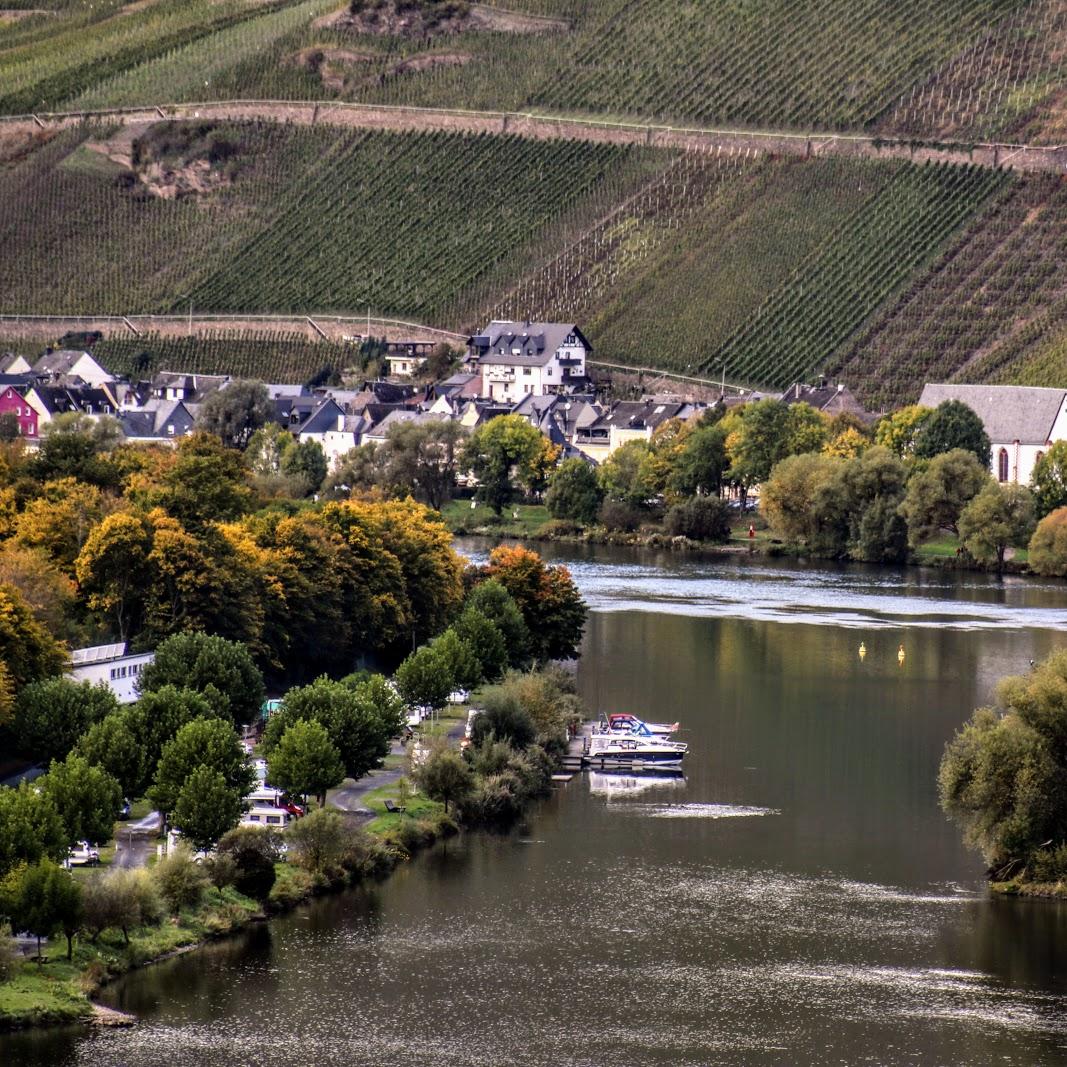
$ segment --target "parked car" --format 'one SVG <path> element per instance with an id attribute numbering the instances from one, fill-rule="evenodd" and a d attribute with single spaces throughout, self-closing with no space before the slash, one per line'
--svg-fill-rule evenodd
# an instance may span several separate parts
<path id="1" fill-rule="evenodd" d="M 99 851 L 84 841 L 74 844 L 67 857 L 66 866 L 95 866 L 99 864 L 100 858 Z"/>

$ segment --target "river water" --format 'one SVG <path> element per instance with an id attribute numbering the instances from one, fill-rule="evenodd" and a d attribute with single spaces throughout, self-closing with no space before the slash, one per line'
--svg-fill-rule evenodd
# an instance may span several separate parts
<path id="1" fill-rule="evenodd" d="M 984 889 L 980 859 L 965 850 L 937 806 L 935 775 L 945 742 L 1001 677 L 1067 643 L 1067 586 L 934 572 L 839 569 L 745 558 L 720 561 L 599 549 L 556 549 L 552 554 L 568 561 L 592 608 L 578 683 L 591 706 L 681 721 L 690 749 L 683 780 L 584 774 L 553 794 L 520 835 L 449 842 L 377 886 L 334 897 L 237 939 L 136 974 L 108 990 L 108 1001 L 142 1017 L 135 1029 L 94 1034 L 65 1031 L 0 1039 L 0 1064 L 292 1067 L 351 1064 L 477 1067 L 570 1065 L 1067 1064 L 1067 907 L 1051 902 L 992 900 Z"/>

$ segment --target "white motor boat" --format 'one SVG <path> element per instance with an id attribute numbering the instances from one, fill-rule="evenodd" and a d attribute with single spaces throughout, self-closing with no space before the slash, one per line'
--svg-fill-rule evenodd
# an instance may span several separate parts
<path id="1" fill-rule="evenodd" d="M 656 723 L 644 721 L 629 713 L 614 713 L 608 716 L 606 729 L 610 732 L 627 734 L 668 736 L 679 730 L 680 723 Z"/>
<path id="2" fill-rule="evenodd" d="M 663 765 L 680 764 L 686 753 L 688 747 L 686 743 L 670 741 L 655 735 L 643 736 L 631 734 L 609 733 L 595 733 L 590 737 L 587 755 L 590 761 L 614 766 Z"/>

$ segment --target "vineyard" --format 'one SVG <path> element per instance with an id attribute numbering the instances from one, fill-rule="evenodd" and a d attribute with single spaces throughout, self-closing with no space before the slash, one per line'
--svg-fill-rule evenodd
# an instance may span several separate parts
<path id="1" fill-rule="evenodd" d="M 476 294 L 487 279 L 515 277 L 530 257 L 570 242 L 574 234 L 672 164 L 676 154 L 621 146 L 451 134 L 390 134 L 251 124 L 218 127 L 219 137 L 238 148 L 224 166 L 237 177 L 218 180 L 209 193 L 169 199 L 155 196 L 116 160 L 130 144 L 107 129 L 83 127 L 60 134 L 17 163 L 0 170 L 0 243 L 10 254 L 0 257 L 0 312 L 66 314 L 158 313 L 189 308 L 227 312 L 365 312 L 446 324 L 458 321 L 486 299 Z"/>
<path id="2" fill-rule="evenodd" d="M 1005 188 L 927 271 L 916 275 L 897 303 L 852 344 L 834 369 L 874 401 L 885 404 L 916 396 L 924 381 L 1018 381 L 1024 384 L 1056 384 L 1063 376 L 1042 373 L 1055 367 L 1040 355 L 1048 338 L 1062 336 L 1067 327 L 1067 183 L 1055 176 L 1024 176 Z"/>
<path id="3" fill-rule="evenodd" d="M 341 371 L 357 363 L 359 348 L 348 344 L 311 340 L 303 335 L 274 331 L 228 333 L 220 331 L 195 337 L 165 337 L 150 334 L 136 338 L 116 338 L 100 340 L 94 348 L 94 357 L 112 373 L 129 375 L 135 379 L 146 379 L 160 371 L 179 371 L 200 374 L 227 374 L 239 378 L 251 378 L 274 383 L 305 383 L 320 375 Z"/>
<path id="4" fill-rule="evenodd" d="M 675 123 L 809 130 L 866 130 L 890 136 L 969 139 L 1009 135 L 1047 144 L 1067 131 L 1067 11 L 1060 0 L 936 0 L 907 4 L 892 0 L 667 0 L 502 0 L 478 6 L 478 18 L 456 32 L 388 36 L 370 33 L 334 15 L 338 0 L 101 0 L 92 4 L 64 2 L 48 13 L 0 25 L 0 113 L 242 98 L 325 100 L 502 110 L 541 109 Z"/>

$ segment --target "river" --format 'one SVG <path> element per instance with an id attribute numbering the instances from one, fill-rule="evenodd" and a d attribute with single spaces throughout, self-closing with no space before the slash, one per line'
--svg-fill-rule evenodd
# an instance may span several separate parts
<path id="1" fill-rule="evenodd" d="M 237 938 L 133 975 L 108 990 L 107 1001 L 142 1018 L 131 1031 L 62 1031 L 0 1038 L 0 1062 L 9 1065 L 330 1067 L 334 1064 L 576 1067 L 638 1065 L 1067 1065 L 1067 906 L 989 898 L 981 866 L 937 807 L 935 776 L 943 746 L 976 705 L 989 701 L 996 679 L 1067 643 L 1067 586 L 935 571 L 892 571 L 739 558 L 719 560 L 605 549 L 555 548 L 548 554 L 568 562 L 592 608 L 578 680 L 590 705 L 682 722 L 690 749 L 683 781 L 579 775 L 543 805 L 522 834 L 450 841 L 378 885 L 331 898 Z"/>

